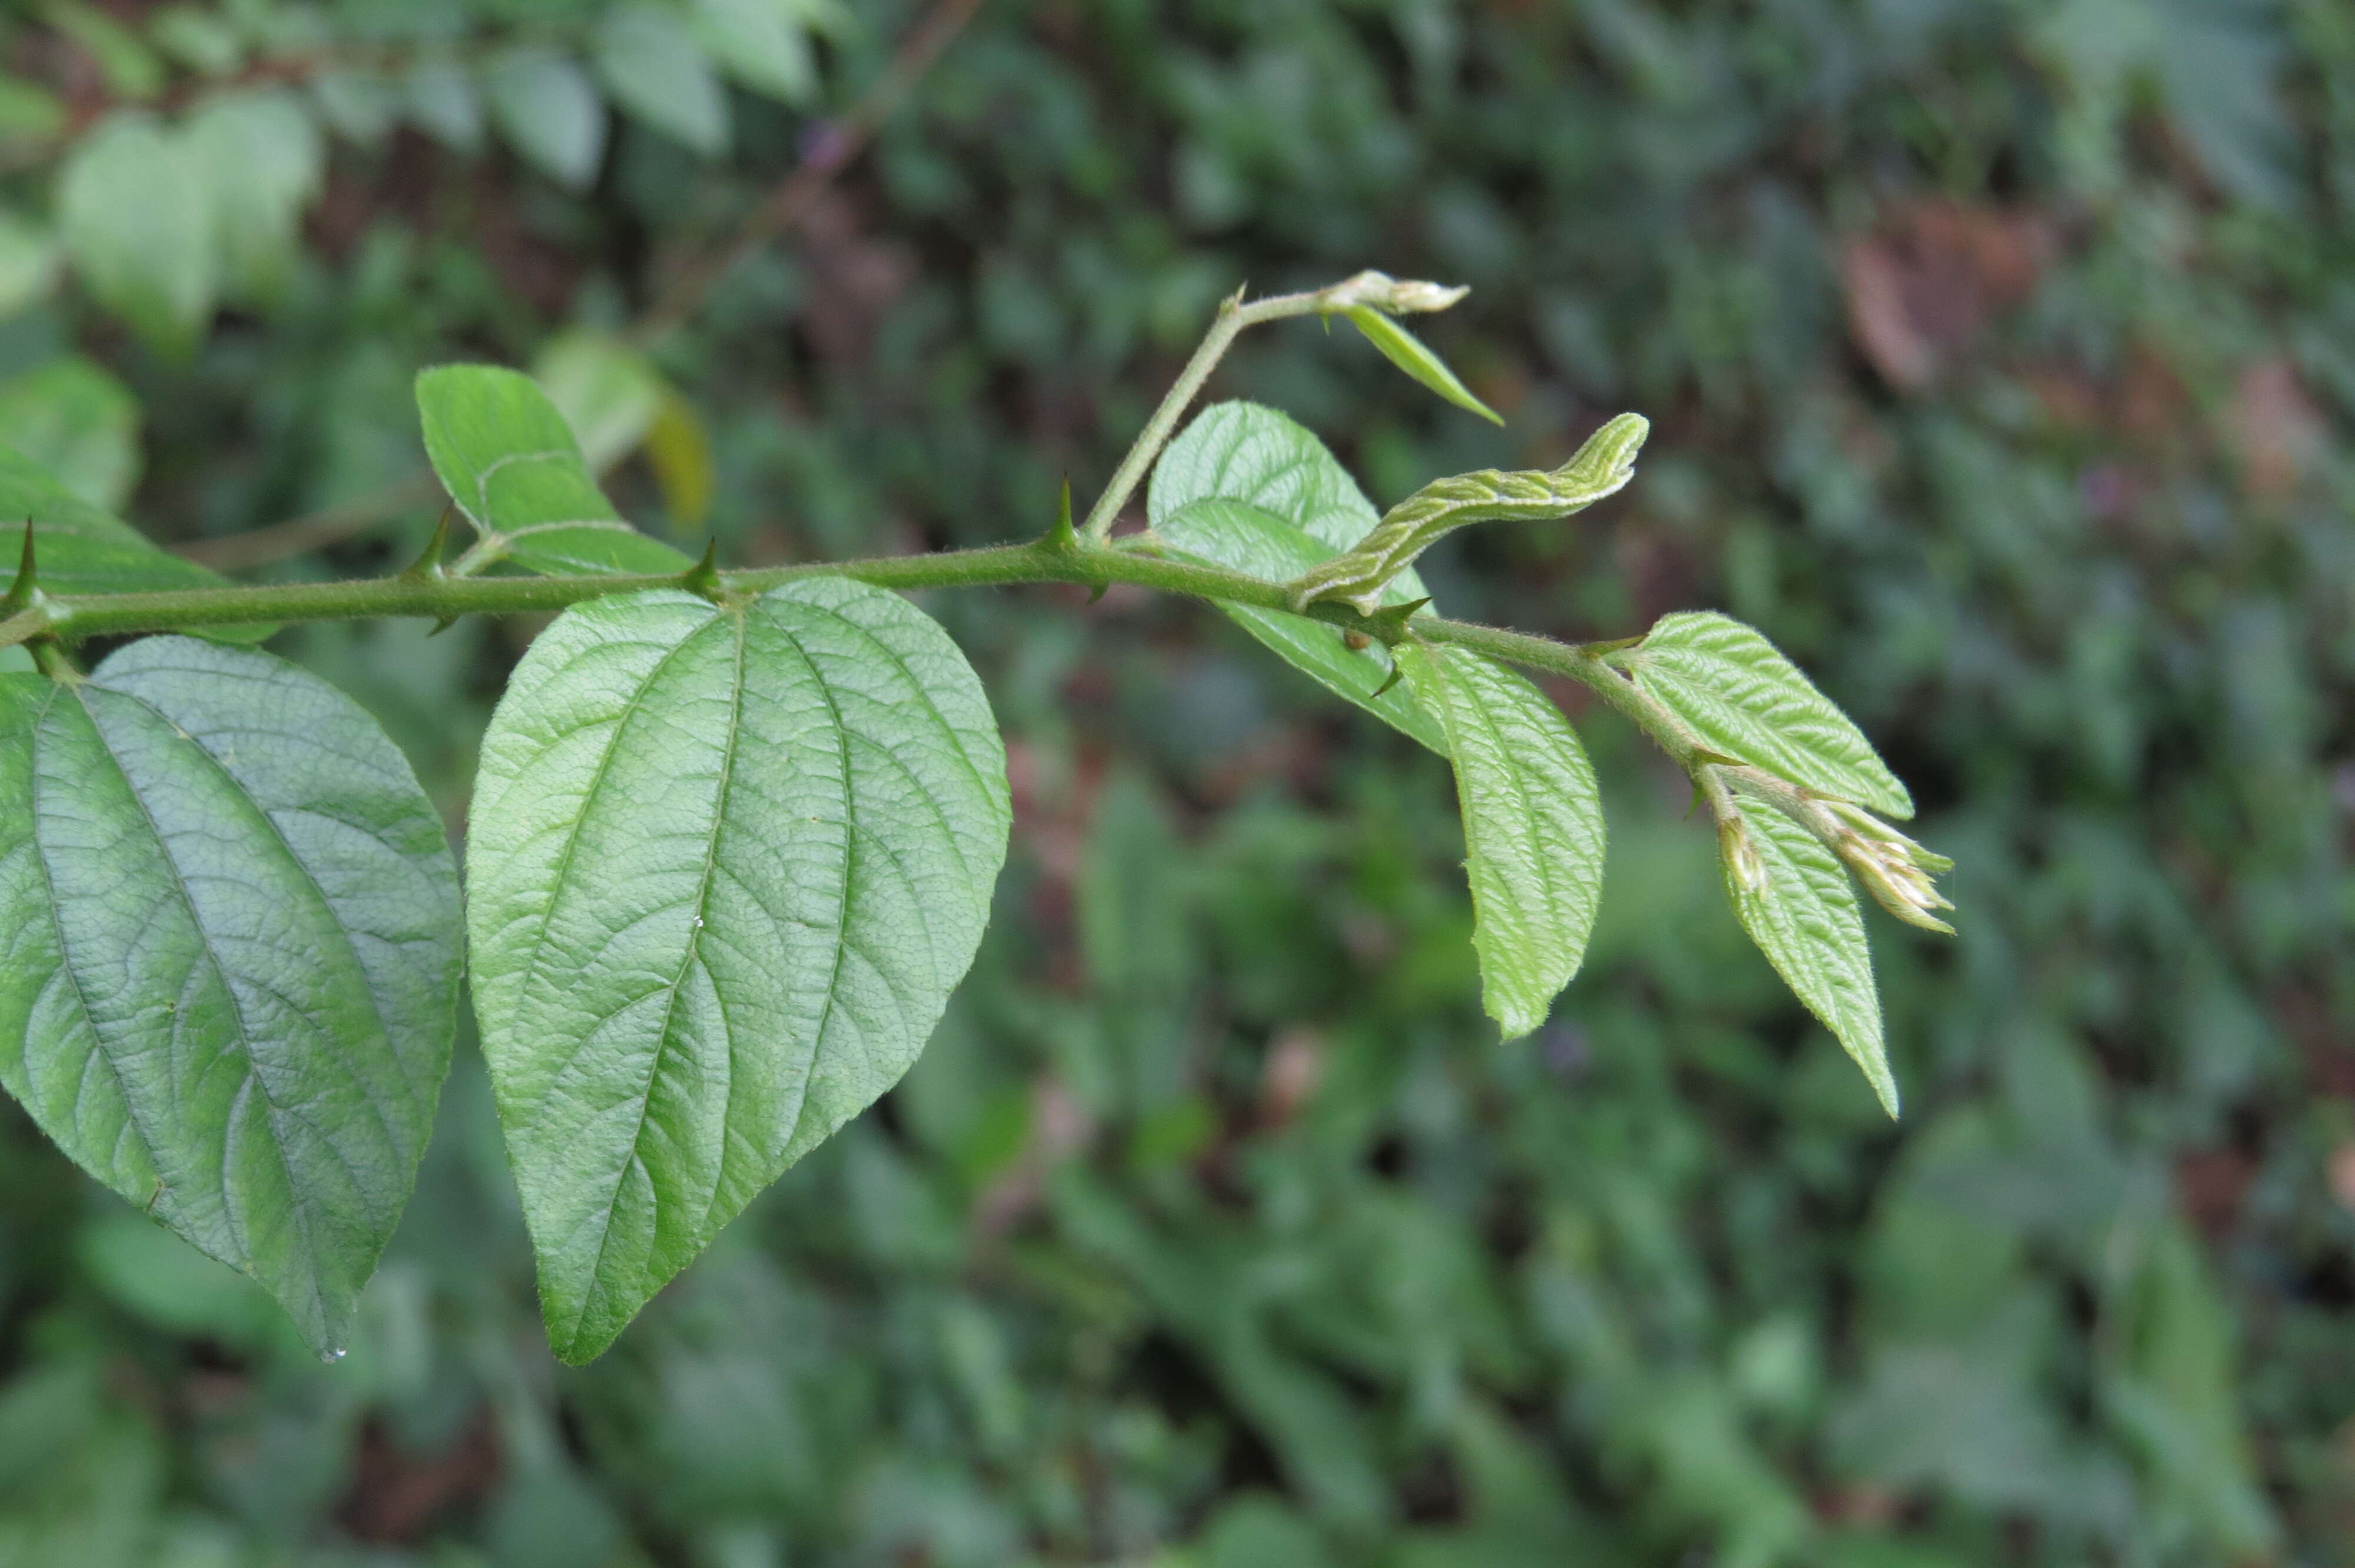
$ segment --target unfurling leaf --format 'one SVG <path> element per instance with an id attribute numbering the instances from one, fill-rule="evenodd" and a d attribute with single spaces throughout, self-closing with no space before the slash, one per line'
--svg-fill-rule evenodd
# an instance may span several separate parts
<path id="1" fill-rule="evenodd" d="M 1313 434 L 1282 413 L 1246 402 L 1226 402 L 1207 409 L 1168 446 L 1156 468 L 1147 496 L 1147 517 L 1164 547 L 1175 556 L 1278 582 L 1289 581 L 1338 554 L 1374 527 L 1379 515 L 1338 462 Z M 1258 641 L 1317 682 L 1444 756 L 1447 745 L 1436 721 L 1402 689 L 1382 690 L 1396 671 L 1386 649 L 1350 646 L 1338 628 L 1289 614 L 1230 604 L 1220 607 Z M 1393 581 L 1385 599 L 1393 605 L 1425 598 L 1420 579 L 1409 569 Z"/>
<path id="2" fill-rule="evenodd" d="M 1633 476 L 1635 458 L 1648 431 L 1648 421 L 1638 414 L 1620 414 L 1588 439 L 1568 462 L 1553 471 L 1486 470 L 1433 482 L 1390 511 L 1374 529 L 1352 545 L 1346 555 L 1296 578 L 1289 586 L 1295 609 L 1326 599 L 1349 604 L 1369 616 L 1380 605 L 1384 589 L 1437 539 L 1461 526 L 1486 521 L 1540 521 L 1572 514 L 1623 488 Z"/>
<path id="3" fill-rule="evenodd" d="M 1553 1000 L 1579 969 L 1599 904 L 1604 855 L 1604 827 L 1596 779 L 1577 736 L 1554 704 L 1524 678 L 1463 649 L 1408 641 L 1396 650 L 1410 691 L 1441 722 L 1455 765 L 1476 920 L 1474 938 L 1487 1009 L 1510 1040 L 1542 1025 Z"/>
<path id="4" fill-rule="evenodd" d="M 1663 617 L 1637 644 L 1608 655 L 1611 662 L 1626 670 L 1640 689 L 1661 703 L 1694 731 L 1708 749 L 1760 768 L 1817 794 L 1854 802 L 1902 820 L 1914 812 L 1910 796 L 1856 726 L 1764 637 L 1743 623 L 1715 612 L 1678 612 Z"/>
<path id="5" fill-rule="evenodd" d="M 1885 1056 L 1881 1015 L 1864 927 L 1855 892 L 1837 858 L 1807 830 L 1763 801 L 1736 796 L 1732 814 L 1720 824 L 1721 859 L 1728 893 L 1742 925 L 1799 1000 L 1828 1027 L 1859 1065 L 1889 1116 L 1899 1113 L 1899 1093 Z"/>
<path id="6" fill-rule="evenodd" d="M 941 628 L 900 597 L 840 578 L 807 578 L 734 609 L 667 589 L 600 599 L 569 610 L 520 662 L 485 738 L 468 845 L 469 919 L 475 1007 L 535 1251 L 550 1344 L 568 1361 L 589 1360 L 762 1188 L 900 1078 L 919 1053 L 978 944 L 1011 821 L 1003 748 L 977 679 Z"/>
<path id="7" fill-rule="evenodd" d="M 404 1207 L 449 1060 L 459 971 L 458 890 L 442 822 L 400 754 L 366 713 L 317 678 L 268 654 L 161 636 L 123 648 L 80 683 L 0 674 L 0 1079 L 48 1135 L 95 1178 L 271 1291 L 322 1354 L 345 1346 L 357 1296 Z"/>
<path id="8" fill-rule="evenodd" d="M 482 535 L 483 546 L 536 572 L 673 574 L 692 566 L 689 556 L 630 527 L 598 487 L 566 418 L 529 377 L 501 367 L 461 365 L 427 369 L 417 376 L 416 394 L 428 458 L 456 504 Z"/>
<path id="9" fill-rule="evenodd" d="M 1360 305 L 1346 308 L 1343 313 L 1386 358 L 1420 384 L 1453 404 L 1500 426 L 1504 418 L 1475 396 L 1435 353 L 1380 310 Z"/>

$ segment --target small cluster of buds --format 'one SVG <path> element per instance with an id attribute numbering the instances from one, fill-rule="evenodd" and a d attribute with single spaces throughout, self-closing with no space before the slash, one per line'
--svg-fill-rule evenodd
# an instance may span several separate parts
<path id="1" fill-rule="evenodd" d="M 1420 313 L 1444 311 L 1462 300 L 1470 291 L 1466 286 L 1446 287 L 1430 281 L 1395 280 L 1378 270 L 1365 270 L 1324 291 L 1324 299 L 1332 311 L 1345 311 L 1354 308 L 1369 308 L 1390 313 Z"/>
<path id="2" fill-rule="evenodd" d="M 1932 878 L 1952 869 L 1954 862 L 1925 848 L 1868 811 L 1846 802 L 1826 800 L 1818 804 L 1835 824 L 1829 845 L 1886 911 L 1907 924 L 1950 935 L 1954 928 L 1931 912 L 1955 907 L 1936 890 Z"/>
<path id="3" fill-rule="evenodd" d="M 1737 813 L 1730 813 L 1720 821 L 1719 831 L 1722 861 L 1742 890 L 1753 895 L 1763 895 L 1767 889 L 1768 875 L 1762 857 L 1742 817 Z"/>

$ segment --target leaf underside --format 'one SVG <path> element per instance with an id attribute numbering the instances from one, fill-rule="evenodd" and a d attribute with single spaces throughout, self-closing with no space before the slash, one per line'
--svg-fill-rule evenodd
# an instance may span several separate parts
<path id="1" fill-rule="evenodd" d="M 1881 1013 L 1867 939 L 1857 895 L 1843 866 L 1815 836 L 1768 804 L 1737 797 L 1737 808 L 1761 859 L 1764 886 L 1756 891 L 1744 886 L 1732 867 L 1725 868 L 1728 892 L 1742 924 L 1798 999 L 1829 1029 L 1859 1066 L 1891 1118 L 1899 1113 L 1899 1093 L 1885 1056 Z"/>
<path id="2" fill-rule="evenodd" d="M 1246 402 L 1227 402 L 1209 408 L 1170 444 L 1156 468 L 1147 497 L 1148 520 L 1168 551 L 1178 556 L 1281 583 L 1346 552 L 1379 523 L 1379 514 L 1316 436 L 1282 413 Z M 1444 756 L 1447 747 L 1437 723 L 1400 684 L 1375 695 L 1393 672 L 1389 651 L 1376 646 L 1350 650 L 1337 628 L 1303 617 L 1228 604 L 1224 611 L 1263 644 L 1322 684 Z M 1382 601 L 1400 605 L 1427 597 L 1419 577 L 1410 569 L 1391 581 Z"/>
<path id="3" fill-rule="evenodd" d="M 843 578 L 790 583 L 734 611 L 667 589 L 576 606 L 543 634 L 518 667 L 485 740 L 468 856 L 474 989 L 486 1057 L 536 1251 L 550 1344 L 572 1362 L 591 1357 L 763 1187 L 895 1082 L 914 1060 L 977 948 L 1011 821 L 1003 749 L 978 681 L 943 630 L 902 599 Z"/>
<path id="4" fill-rule="evenodd" d="M 1852 721 L 1760 633 L 1743 623 L 1713 612 L 1678 612 L 1663 617 L 1636 646 L 1614 656 L 1644 691 L 1669 708 L 1700 736 L 1707 748 L 1751 764 L 1823 795 L 1857 803 L 1902 821 L 1914 813 L 1911 797 Z"/>
<path id="5" fill-rule="evenodd" d="M 0 1080 L 76 1163 L 209 1254 L 262 1283 L 322 1354 L 345 1345 L 356 1301 L 406 1202 L 449 1060 L 460 959 L 457 883 L 442 823 L 400 753 L 366 714 L 320 680 L 269 654 L 161 636 L 123 648 L 76 687 L 23 674 L 0 675 Z"/>
<path id="6" fill-rule="evenodd" d="M 540 574 L 672 574 L 693 565 L 683 553 L 629 526 L 600 489 L 563 415 L 529 376 L 500 367 L 460 364 L 427 369 L 417 377 L 416 396 L 430 462 L 459 509 L 486 539 L 497 538 L 506 558 Z"/>
<path id="7" fill-rule="evenodd" d="M 1594 773 L 1574 733 L 1555 705 L 1529 682 L 1480 655 L 1417 642 L 1399 649 L 1407 685 L 1443 725 L 1455 766 L 1464 821 L 1485 1006 L 1510 1040 L 1543 1024 L 1553 1000 L 1579 969 L 1598 908 L 1604 856 L 1604 826 Z"/>

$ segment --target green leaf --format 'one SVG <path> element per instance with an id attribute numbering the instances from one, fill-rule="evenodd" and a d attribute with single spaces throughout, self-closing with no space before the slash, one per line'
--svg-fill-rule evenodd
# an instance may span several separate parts
<path id="1" fill-rule="evenodd" d="M 794 9 L 775 0 L 696 0 L 691 25 L 703 49 L 730 76 L 749 89 L 793 106 L 806 106 L 815 95 L 818 77 L 807 35 Z"/>
<path id="2" fill-rule="evenodd" d="M 589 78 L 573 59 L 545 47 L 526 44 L 506 51 L 487 69 L 481 79 L 494 116 L 506 140 L 527 162 L 569 189 L 584 190 L 594 179 L 602 156 L 606 135 L 605 109 Z"/>
<path id="3" fill-rule="evenodd" d="M 1443 726 L 1455 767 L 1465 832 L 1485 1007 L 1510 1040 L 1543 1024 L 1553 1000 L 1579 969 L 1599 904 L 1604 856 L 1604 827 L 1596 779 L 1577 736 L 1556 705 L 1527 680 L 1475 653 L 1434 645 L 1406 642 L 1397 650 L 1407 686 Z"/>
<path id="4" fill-rule="evenodd" d="M 694 563 L 677 550 L 637 532 L 622 520 L 595 482 L 565 415 L 530 378 L 513 370 L 484 366 L 450 366 L 423 370 L 416 379 L 416 393 L 428 459 L 455 503 L 484 537 L 517 563 L 539 573 L 667 574 L 683 571 Z"/>
<path id="5" fill-rule="evenodd" d="M 93 5 L 71 0 L 54 0 L 45 9 L 48 21 L 86 50 L 97 66 L 110 95 L 120 100 L 146 100 L 161 91 L 168 72 L 165 63 L 137 35 Z"/>
<path id="6" fill-rule="evenodd" d="M 913 1061 L 975 951 L 1006 845 L 1010 812 L 1002 744 L 977 680 L 944 631 L 902 599 L 843 578 L 792 582 L 732 612 L 686 592 L 660 590 L 599 599 L 567 611 L 518 665 L 485 741 L 468 848 L 469 916 L 475 1003 L 513 1165 L 539 1261 L 541 1298 L 553 1349 L 570 1362 L 591 1359 L 754 1194 L 896 1081 Z"/>
<path id="7" fill-rule="evenodd" d="M 218 280 L 208 169 L 184 138 L 167 134 L 151 116 L 138 111 L 115 114 L 72 149 L 60 174 L 58 200 L 59 228 L 80 280 L 97 302 L 121 317 L 161 352 L 177 356 L 189 355 L 211 313 Z"/>
<path id="8" fill-rule="evenodd" d="M 0 1080 L 76 1163 L 215 1257 L 252 1276 L 280 1301 L 314 1349 L 331 1355 L 345 1345 L 357 1299 L 407 1200 L 450 1055 L 459 967 L 457 884 L 442 822 L 401 757 L 365 712 L 317 678 L 268 654 L 163 636 L 121 649 L 81 684 L 0 675 Z"/>
<path id="9" fill-rule="evenodd" d="M 30 519 L 34 534 L 38 585 L 43 591 L 59 596 L 225 587 L 228 581 L 214 572 L 160 549 L 128 524 L 71 494 L 44 470 L 12 450 L 0 446 L 0 573 L 13 577 L 23 521 Z M 257 640 L 268 634 L 269 628 L 223 628 L 207 633 L 212 638 L 233 641 Z"/>
<path id="10" fill-rule="evenodd" d="M 1207 410 L 1170 444 L 1158 462 L 1148 489 L 1147 513 L 1156 533 L 1173 556 L 1285 583 L 1347 549 L 1377 524 L 1378 514 L 1345 471 L 1312 433 L 1281 413 L 1247 402 L 1228 402 Z M 1447 747 L 1437 722 L 1401 685 L 1374 695 L 1393 673 L 1388 651 L 1373 646 L 1352 651 L 1336 627 L 1295 616 L 1242 606 L 1221 606 L 1233 620 L 1296 668 L 1444 756 Z M 1426 596 L 1411 569 L 1393 580 L 1387 602 L 1403 604 Z"/>
<path id="11" fill-rule="evenodd" d="M 1648 433 L 1648 420 L 1633 413 L 1617 416 L 1589 438 L 1568 461 L 1552 471 L 1484 470 L 1432 482 L 1393 508 L 1344 556 L 1291 583 L 1295 605 L 1335 599 L 1370 616 L 1383 600 L 1383 589 L 1437 539 L 1456 529 L 1481 521 L 1544 521 L 1572 514 L 1622 489 L 1633 476 L 1635 457 Z"/>
<path id="12" fill-rule="evenodd" d="M 1609 655 L 1647 694 L 1665 705 L 1696 733 L 1709 749 L 1755 766 L 1824 796 L 1854 802 L 1902 821 L 1914 813 L 1911 797 L 1855 725 L 1769 641 L 1751 627 L 1716 612 L 1678 612 L 1661 618 L 1637 645 Z"/>
<path id="13" fill-rule="evenodd" d="M 1433 352 L 1389 316 L 1369 306 L 1355 306 L 1343 313 L 1387 359 L 1420 384 L 1456 406 L 1501 426 L 1504 418 L 1471 393 L 1445 363 Z"/>
<path id="14" fill-rule="evenodd" d="M 1828 1028 L 1860 1068 L 1890 1117 L 1899 1115 L 1899 1094 L 1884 1054 L 1881 1021 L 1867 939 L 1856 893 L 1839 862 L 1813 834 L 1769 805 L 1737 797 L 1733 821 L 1721 826 L 1721 858 L 1728 894 L 1743 927 L 1801 1001 Z"/>
<path id="15" fill-rule="evenodd" d="M 0 440 L 48 472 L 77 498 L 109 510 L 121 506 L 136 482 L 142 462 L 138 439 L 141 409 L 129 388 L 103 367 L 77 355 L 56 359 L 0 383 Z M 5 534 L 7 516 L 0 516 L 0 534 Z"/>
<path id="16" fill-rule="evenodd" d="M 594 328 L 575 327 L 548 339 L 533 360 L 530 374 L 564 417 L 578 440 L 591 471 L 602 473 L 640 446 L 662 409 L 668 388 L 644 355 L 611 334 Z"/>
<path id="17" fill-rule="evenodd" d="M 277 89 L 218 96 L 203 104 L 188 120 L 183 132 L 208 171 L 223 291 L 243 301 L 263 302 L 275 299 L 287 281 L 300 250 L 300 226 L 304 211 L 323 187 L 326 153 L 317 124 L 291 93 Z"/>
<path id="18" fill-rule="evenodd" d="M 470 156 L 481 151 L 484 132 L 484 108 L 473 82 L 456 62 L 425 55 L 415 61 L 401 86 L 404 118 L 444 145 Z"/>
<path id="19" fill-rule="evenodd" d="M 57 237 L 16 214 L 0 209 L 0 318 L 9 317 L 48 296 L 56 284 L 60 260 Z"/>
<path id="20" fill-rule="evenodd" d="M 635 118 L 709 157 L 725 151 L 730 136 L 726 94 L 709 63 L 679 15 L 647 5 L 628 5 L 609 11 L 599 26 L 595 57 L 598 71 L 619 105 Z"/>

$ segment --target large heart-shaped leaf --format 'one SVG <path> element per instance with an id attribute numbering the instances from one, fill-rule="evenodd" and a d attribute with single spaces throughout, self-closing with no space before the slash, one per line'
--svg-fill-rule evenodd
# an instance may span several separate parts
<path id="1" fill-rule="evenodd" d="M 1743 927 L 1797 997 L 1832 1033 L 1861 1069 L 1890 1117 L 1899 1114 L 1899 1093 L 1885 1056 L 1881 1021 L 1869 948 L 1856 892 L 1837 858 L 1807 830 L 1764 802 L 1737 796 L 1733 822 L 1721 828 L 1723 869 L 1728 893 Z"/>
<path id="2" fill-rule="evenodd" d="M 1557 706 L 1528 681 L 1478 655 L 1455 648 L 1410 642 L 1398 650 L 1407 685 L 1442 725 L 1455 766 L 1464 825 L 1485 1006 L 1508 1039 L 1529 1033 L 1544 1022 L 1554 998 L 1574 975 L 1583 956 L 1599 903 L 1604 855 L 1604 825 L 1595 776 L 1580 743 Z"/>
<path id="3" fill-rule="evenodd" d="M 916 1057 L 977 947 L 1011 821 L 1003 748 L 977 679 L 940 627 L 900 597 L 841 578 L 790 583 L 737 609 L 666 589 L 591 601 L 559 617 L 519 664 L 485 738 L 468 853 L 474 994 L 512 1160 L 538 1256 L 541 1297 L 552 1346 L 567 1361 L 587 1361 L 758 1192 L 898 1079 Z"/>
<path id="4" fill-rule="evenodd" d="M 672 574 L 693 565 L 684 554 L 630 527 L 601 490 L 563 414 L 529 376 L 496 366 L 464 365 L 430 368 L 417 376 L 416 396 L 428 458 L 453 501 L 494 551 L 533 571 L 547 574 Z"/>
<path id="5" fill-rule="evenodd" d="M 405 1204 L 449 1059 L 459 966 L 457 885 L 442 823 L 402 758 L 366 713 L 315 677 L 268 654 L 164 636 L 126 646 L 79 684 L 0 673 L 0 1079 L 53 1139 L 94 1177 L 270 1290 L 322 1354 L 345 1345 L 356 1300 Z"/>
<path id="6" fill-rule="evenodd" d="M 1716 612 L 1677 612 L 1661 618 L 1637 645 L 1610 655 L 1643 689 L 1679 716 L 1713 751 L 1753 765 L 1824 795 L 1865 806 L 1901 820 L 1913 815 L 1911 797 L 1853 722 L 1756 630 Z"/>
<path id="7" fill-rule="evenodd" d="M 1155 471 L 1147 499 L 1148 517 L 1164 547 L 1175 556 L 1283 583 L 1343 553 L 1378 524 L 1379 514 L 1316 436 L 1283 414 L 1248 402 L 1229 402 L 1207 409 L 1166 450 Z M 1436 723 L 1401 685 L 1377 694 L 1393 673 L 1389 652 L 1379 647 L 1350 649 L 1337 628 L 1301 617 L 1231 604 L 1221 608 L 1253 637 L 1316 681 L 1443 755 L 1446 746 Z M 1411 568 L 1392 579 L 1384 600 L 1396 605 L 1426 596 Z"/>

